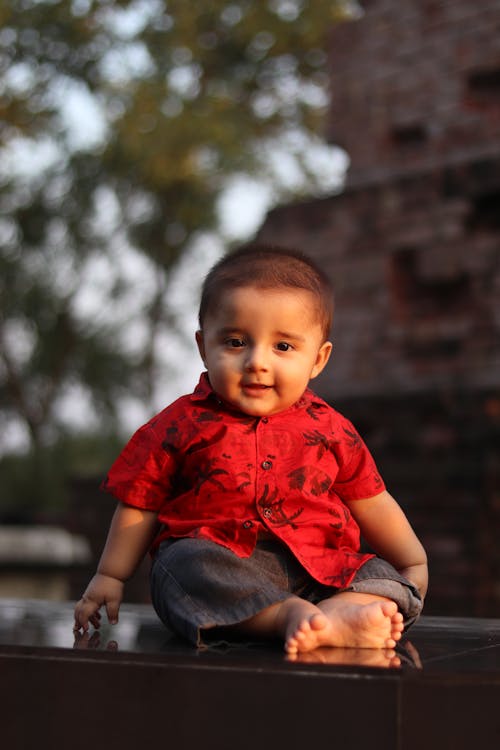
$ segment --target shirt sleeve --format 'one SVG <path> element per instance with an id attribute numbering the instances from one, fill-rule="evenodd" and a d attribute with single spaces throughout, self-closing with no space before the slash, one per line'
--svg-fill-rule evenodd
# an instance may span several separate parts
<path id="1" fill-rule="evenodd" d="M 385 489 L 385 485 L 379 473 L 374 460 L 366 445 L 352 424 L 343 417 L 336 430 L 338 438 L 335 454 L 339 465 L 339 470 L 332 489 L 338 494 L 341 499 L 349 501 L 364 499 L 377 495 Z"/>
<path id="2" fill-rule="evenodd" d="M 165 431 L 156 418 L 147 423 L 134 434 L 112 466 L 102 485 L 102 489 L 127 505 L 158 512 L 162 507 L 169 496 L 176 467 L 175 457 L 164 442 L 162 435 Z"/>

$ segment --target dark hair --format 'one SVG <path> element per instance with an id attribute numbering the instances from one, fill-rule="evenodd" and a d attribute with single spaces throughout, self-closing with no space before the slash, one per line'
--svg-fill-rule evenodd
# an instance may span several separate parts
<path id="1" fill-rule="evenodd" d="M 329 279 L 315 264 L 312 260 L 299 251 L 266 245 L 247 245 L 225 256 L 214 265 L 205 278 L 202 288 L 199 316 L 200 329 L 207 314 L 218 301 L 222 293 L 228 289 L 252 286 L 260 288 L 299 288 L 312 292 L 316 297 L 318 305 L 317 314 L 326 341 L 329 335 L 333 314 L 333 292 Z"/>

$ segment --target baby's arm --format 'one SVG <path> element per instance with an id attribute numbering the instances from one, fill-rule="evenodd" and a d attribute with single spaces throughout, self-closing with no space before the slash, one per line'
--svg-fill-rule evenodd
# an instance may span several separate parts
<path id="1" fill-rule="evenodd" d="M 367 499 L 348 502 L 346 504 L 360 527 L 362 536 L 374 551 L 381 557 L 393 565 L 400 573 L 417 587 L 423 598 L 426 594 L 428 583 L 427 556 L 423 547 L 409 523 L 403 511 L 394 499 L 388 492 L 384 491 L 378 495 Z"/>
<path id="2" fill-rule="evenodd" d="M 157 513 L 150 511 L 146 511 L 119 503 L 113 517 L 105 546 L 95 574 L 75 609 L 75 630 L 88 630 L 89 622 L 98 629 L 100 623 L 100 607 L 104 604 L 109 622 L 113 624 L 118 621 L 118 613 L 123 594 L 124 583 L 133 574 L 146 552 L 152 540 L 157 527 Z"/>

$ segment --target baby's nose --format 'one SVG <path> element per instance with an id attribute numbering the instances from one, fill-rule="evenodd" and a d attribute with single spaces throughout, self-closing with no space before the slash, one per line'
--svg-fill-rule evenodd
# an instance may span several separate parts
<path id="1" fill-rule="evenodd" d="M 245 364 L 246 369 L 250 371 L 266 369 L 268 368 L 268 357 L 264 347 L 256 346 L 248 348 Z"/>

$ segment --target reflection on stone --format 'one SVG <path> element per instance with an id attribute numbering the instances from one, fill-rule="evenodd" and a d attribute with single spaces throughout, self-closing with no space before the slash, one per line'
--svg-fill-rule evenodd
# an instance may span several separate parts
<path id="1" fill-rule="evenodd" d="M 233 642 L 225 647 L 214 647 L 201 652 L 168 630 L 161 624 L 150 605 L 124 604 L 120 612 L 120 622 L 113 627 L 108 624 L 104 615 L 101 629 L 75 637 L 73 616 L 74 602 L 56 602 L 31 599 L 0 599 L 0 650 L 24 652 L 25 647 L 38 649 L 85 650 L 89 655 L 100 651 L 126 653 L 137 656 L 142 654 L 157 655 L 163 661 L 170 658 L 207 663 L 217 662 L 236 669 L 243 664 L 260 669 L 264 665 L 281 669 L 311 669 L 315 663 L 324 671 L 335 672 L 336 666 L 343 669 L 382 668 L 401 675 L 409 671 L 455 674 L 498 674 L 500 670 L 500 620 L 471 618 L 422 617 L 411 629 L 406 637 L 397 646 L 395 650 L 345 649 L 322 648 L 310 653 L 287 659 L 280 642 Z"/>
<path id="2" fill-rule="evenodd" d="M 107 648 L 107 644 L 103 646 L 99 644 L 120 643 L 121 650 L 135 650 L 141 623 L 141 615 L 135 611 L 128 611 L 125 604 L 119 623 L 112 627 L 105 622 L 99 631 L 91 631 L 87 637 L 90 643 L 77 645 L 73 628 L 74 620 L 72 603 L 62 603 L 32 599 L 0 599 L 0 643 L 9 643 L 15 645 L 29 645 L 64 648 Z"/>
<path id="3" fill-rule="evenodd" d="M 305 653 L 292 654 L 287 656 L 287 661 L 302 663 L 327 664 L 340 666 L 344 665 L 387 668 L 396 668 L 401 666 L 401 660 L 394 649 L 343 648 L 321 647 Z"/>
<path id="4" fill-rule="evenodd" d="M 387 668 L 397 668 L 402 666 L 422 669 L 422 661 L 416 648 L 410 641 L 404 640 L 394 649 L 339 648 L 322 647 L 306 653 L 287 656 L 287 661 L 301 663 L 308 663 L 357 666 Z"/>
<path id="5" fill-rule="evenodd" d="M 77 650 L 90 650 L 103 649 L 109 651 L 118 651 L 118 642 L 112 639 L 106 642 L 103 642 L 99 631 L 95 630 L 91 634 L 87 632 L 83 633 L 79 631 L 74 631 L 74 644 L 73 648 Z"/>

